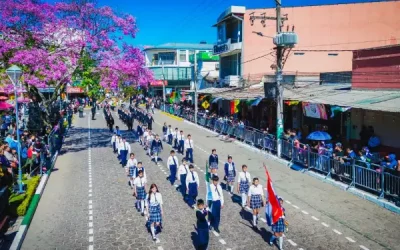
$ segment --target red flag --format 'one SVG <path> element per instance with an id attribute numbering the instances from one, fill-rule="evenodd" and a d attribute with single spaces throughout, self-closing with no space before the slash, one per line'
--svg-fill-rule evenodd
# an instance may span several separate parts
<path id="1" fill-rule="evenodd" d="M 281 206 L 278 200 L 274 188 L 273 190 L 272 180 L 267 169 L 265 165 L 264 166 L 266 172 L 267 180 L 266 188 L 267 186 L 268 198 L 268 207 L 266 210 L 266 215 L 268 220 L 268 216 L 271 220 L 272 224 L 275 224 L 283 214 L 283 211 Z"/>

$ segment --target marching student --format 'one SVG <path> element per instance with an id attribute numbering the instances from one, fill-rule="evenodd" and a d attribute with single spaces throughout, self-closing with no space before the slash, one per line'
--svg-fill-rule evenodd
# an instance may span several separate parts
<path id="1" fill-rule="evenodd" d="M 139 120 L 137 128 L 137 134 L 138 140 L 141 146 L 142 144 L 143 146 L 143 136 L 144 132 L 143 129 L 142 124 Z"/>
<path id="2" fill-rule="evenodd" d="M 212 153 L 209 157 L 209 163 L 210 169 L 218 169 L 218 156 L 216 152 L 216 149 L 212 149 Z"/>
<path id="3" fill-rule="evenodd" d="M 178 139 L 179 133 L 178 128 L 175 128 L 175 130 L 173 134 L 174 140 L 174 147 L 172 148 L 178 149 Z"/>
<path id="4" fill-rule="evenodd" d="M 228 162 L 225 163 L 224 169 L 225 173 L 226 185 L 227 191 L 231 193 L 232 195 L 233 191 L 234 183 L 236 175 L 235 165 L 233 161 L 232 160 L 232 156 L 228 156 Z"/>
<path id="5" fill-rule="evenodd" d="M 173 185 L 174 185 L 176 179 L 177 169 L 179 162 L 177 156 L 175 156 L 175 152 L 176 151 L 172 150 L 170 151 L 170 155 L 167 161 L 167 164 L 170 171 L 170 175 L 168 178 L 172 186 Z"/>
<path id="6" fill-rule="evenodd" d="M 119 152 L 120 144 L 122 144 L 122 140 L 120 135 L 117 134 L 116 142 L 115 146 L 116 144 L 117 152 L 117 159 L 120 160 L 121 160 L 120 155 L 120 150 Z"/>
<path id="7" fill-rule="evenodd" d="M 184 152 L 184 144 L 185 138 L 182 130 L 181 129 L 179 136 L 178 135 L 179 142 L 178 149 L 178 153 L 181 153 L 183 156 Z"/>
<path id="8" fill-rule="evenodd" d="M 180 182 L 180 190 L 183 197 L 185 198 L 186 194 L 186 181 L 187 175 L 189 171 L 189 170 L 186 159 L 184 157 L 182 160 L 182 164 L 179 166 L 178 171 L 178 175 Z"/>
<path id="9" fill-rule="evenodd" d="M 147 150 L 147 146 L 146 144 L 147 142 L 147 138 L 149 134 L 149 130 L 146 128 L 144 128 L 143 138 L 143 142 L 144 150 Z"/>
<path id="10" fill-rule="evenodd" d="M 134 181 L 134 188 L 135 186 L 134 196 L 136 196 L 136 207 L 138 211 L 139 213 L 140 211 L 143 217 L 144 215 L 144 210 L 146 194 L 146 187 L 147 181 L 142 170 L 141 170 L 139 171 L 138 172 L 138 176 Z"/>
<path id="11" fill-rule="evenodd" d="M 162 128 L 163 136 L 163 141 L 166 141 L 167 140 L 167 136 L 168 128 L 166 122 L 164 122 L 164 124 Z"/>
<path id="12" fill-rule="evenodd" d="M 162 196 L 159 192 L 158 188 L 156 184 L 151 184 L 148 195 L 147 194 L 146 201 L 147 205 L 146 206 L 148 217 L 149 215 L 148 221 L 150 225 L 150 228 L 153 240 L 156 241 L 157 239 L 156 232 L 156 228 L 158 228 L 162 222 L 163 210 L 162 204 L 163 206 Z"/>
<path id="13" fill-rule="evenodd" d="M 193 158 L 193 150 L 194 146 L 193 141 L 190 134 L 188 134 L 187 139 L 185 141 L 184 148 L 186 148 L 186 158 L 190 163 L 194 163 Z"/>
<path id="14" fill-rule="evenodd" d="M 199 183 L 199 177 L 196 171 L 194 171 L 194 167 L 191 163 L 189 166 L 189 168 L 190 172 L 188 174 L 186 178 L 186 185 L 188 197 L 187 201 L 188 205 L 192 207 L 193 208 L 195 207 L 196 201 L 198 195 Z"/>
<path id="15" fill-rule="evenodd" d="M 113 148 L 113 152 L 116 153 L 117 151 L 116 145 L 116 141 L 117 137 L 116 132 L 114 132 L 111 139 L 111 143 Z"/>
<path id="16" fill-rule="evenodd" d="M 153 153 L 155 160 L 156 165 L 158 160 L 158 155 L 161 151 L 162 149 L 163 151 L 163 146 L 161 141 L 158 135 L 157 134 L 155 140 L 153 140 L 151 146 L 151 150 Z"/>
<path id="17" fill-rule="evenodd" d="M 209 223 L 208 218 L 210 217 L 209 214 L 210 213 L 205 207 L 204 200 L 200 199 L 197 202 L 197 207 L 196 216 L 197 220 L 196 225 L 198 241 L 198 250 L 207 250 L 209 241 Z"/>
<path id="18" fill-rule="evenodd" d="M 133 182 L 136 177 L 135 175 L 136 173 L 136 168 L 138 163 L 136 159 L 135 158 L 135 154 L 131 152 L 129 160 L 127 162 L 125 170 L 126 170 L 127 175 L 129 179 L 128 183 L 133 189 Z"/>
<path id="19" fill-rule="evenodd" d="M 253 211 L 253 226 L 257 228 L 259 213 L 259 211 L 262 206 L 265 206 L 264 190 L 261 184 L 259 184 L 259 180 L 258 178 L 254 178 L 253 180 L 253 184 L 250 188 L 248 194 L 247 204 Z"/>
<path id="20" fill-rule="evenodd" d="M 115 132 L 119 137 L 121 134 L 121 130 L 120 132 L 119 126 L 116 126 L 115 128 Z"/>
<path id="21" fill-rule="evenodd" d="M 250 175 L 247 171 L 248 168 L 247 165 L 242 165 L 242 172 L 239 173 L 237 181 L 238 185 L 237 186 L 237 193 L 241 195 L 242 203 L 242 209 L 245 209 L 247 198 L 248 192 L 249 192 L 251 176 Z"/>
<path id="22" fill-rule="evenodd" d="M 282 215 L 276 223 L 271 225 L 271 229 L 273 233 L 269 241 L 269 245 L 273 245 L 274 240 L 275 240 L 279 241 L 276 243 L 279 245 L 279 249 L 282 250 L 283 250 L 283 234 L 285 231 L 286 225 L 285 218 L 285 214 L 283 213 Z M 279 199 L 278 197 L 278 200 L 280 203 Z M 281 198 L 283 202 L 283 200 L 281 197 L 280 200 Z M 283 207 L 282 210 L 284 211 Z"/>
<path id="23" fill-rule="evenodd" d="M 154 136 L 153 132 L 150 130 L 149 129 L 148 136 L 146 138 L 146 148 L 148 152 L 146 153 L 150 156 L 152 156 L 152 148 L 151 148 L 153 140 L 155 139 Z"/>
<path id="24" fill-rule="evenodd" d="M 168 125 L 167 136 L 168 140 L 168 144 L 172 145 L 173 133 L 171 125 Z"/>
<path id="25" fill-rule="evenodd" d="M 142 162 L 138 162 L 137 164 L 136 171 L 134 175 L 136 177 L 138 176 L 138 172 L 141 171 L 143 172 L 143 177 L 147 179 L 147 177 L 145 169 L 142 164 Z"/>
<path id="26" fill-rule="evenodd" d="M 211 225 L 216 232 L 219 233 L 219 229 L 220 219 L 221 210 L 223 207 L 224 203 L 224 199 L 221 185 L 219 183 L 219 177 L 217 176 L 213 176 L 212 180 L 213 184 L 210 185 L 211 192 L 212 196 L 211 210 L 212 218 Z"/>
<path id="27" fill-rule="evenodd" d="M 118 149 L 120 157 L 120 161 L 122 165 L 122 167 L 125 167 L 127 163 L 127 159 L 131 152 L 131 148 L 129 143 L 127 141 L 126 143 L 126 138 L 122 138 L 122 143 L 118 143 L 119 147 Z"/>

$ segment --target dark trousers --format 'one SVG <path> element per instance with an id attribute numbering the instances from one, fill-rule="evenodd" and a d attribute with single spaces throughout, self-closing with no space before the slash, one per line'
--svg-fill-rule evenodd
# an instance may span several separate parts
<path id="1" fill-rule="evenodd" d="M 169 136 L 168 134 L 168 144 L 172 145 L 172 141 L 173 137 L 171 133 Z"/>
<path id="2" fill-rule="evenodd" d="M 207 250 L 209 242 L 209 230 L 208 225 L 204 225 L 201 227 L 197 226 L 196 230 L 197 230 L 198 250 Z"/>
<path id="3" fill-rule="evenodd" d="M 130 122 L 128 122 L 127 127 L 128 125 L 128 130 L 131 131 L 132 131 L 133 127 L 133 124 Z"/>
<path id="4" fill-rule="evenodd" d="M 176 179 L 177 167 L 176 165 L 171 165 L 169 166 L 170 168 L 170 174 L 169 178 L 171 185 L 174 185 Z"/>
<path id="5" fill-rule="evenodd" d="M 215 229 L 219 229 L 220 220 L 221 206 L 221 201 L 219 200 L 215 201 L 212 201 L 211 210 L 212 218 L 211 222 L 211 226 Z"/>
<path id="6" fill-rule="evenodd" d="M 186 195 L 186 179 L 187 175 L 185 174 L 181 174 L 180 177 L 180 183 L 181 181 L 180 189 L 182 196 L 185 197 Z"/>
<path id="7" fill-rule="evenodd" d="M 178 141 L 175 137 L 174 142 L 174 148 L 177 149 L 178 149 Z"/>
<path id="8" fill-rule="evenodd" d="M 187 161 L 191 162 L 192 164 L 193 162 L 193 149 L 191 148 L 187 148 L 186 151 L 186 157 Z"/>
<path id="9" fill-rule="evenodd" d="M 96 119 L 95 118 L 95 112 L 92 112 L 92 120 Z"/>
<path id="10" fill-rule="evenodd" d="M 183 154 L 184 152 L 184 141 L 183 140 L 179 140 L 178 152 Z"/>

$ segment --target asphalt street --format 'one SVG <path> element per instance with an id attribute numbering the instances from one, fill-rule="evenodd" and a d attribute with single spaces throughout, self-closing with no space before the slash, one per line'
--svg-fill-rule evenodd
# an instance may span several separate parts
<path id="1" fill-rule="evenodd" d="M 110 143 L 111 135 L 107 130 L 104 118 L 101 110 L 93 122 L 87 118 L 76 118 L 56 165 L 56 171 L 51 175 L 21 249 L 172 249 L 194 249 L 195 233 L 195 212 L 185 204 L 179 192 L 166 179 L 168 172 L 166 163 L 171 147 L 165 143 L 159 164 L 154 163 L 139 144 L 135 142 L 133 136 L 119 120 L 116 113 L 113 114 L 116 122 L 124 131 L 138 160 L 143 161 L 148 177 L 148 182 L 158 185 L 164 201 L 164 226 L 159 238 L 159 242 L 154 242 L 145 226 L 145 220 L 134 208 L 134 198 L 123 169 L 112 152 Z M 214 134 L 186 122 L 180 121 L 157 112 L 154 116 L 155 120 L 154 130 L 161 134 L 161 127 L 164 122 L 191 134 L 195 144 L 194 157 L 196 168 L 200 178 L 200 199 L 205 197 L 204 173 L 205 165 L 212 148 L 216 148 L 221 161 L 225 161 L 228 154 L 232 156 L 237 167 L 247 163 L 251 175 L 261 178 L 261 184 L 265 186 L 265 173 L 262 168 L 263 161 L 268 166 L 277 193 L 284 198 L 287 217 L 290 224 L 289 231 L 285 234 L 284 249 L 400 249 L 400 217 L 373 204 L 306 175 L 292 170 L 278 162 L 237 143 L 223 141 Z M 236 196 L 231 197 L 226 191 L 224 194 L 226 203 L 222 211 L 220 234 L 210 233 L 210 249 L 278 249 L 268 245 L 270 230 L 262 218 L 257 230 L 251 227 L 251 213 L 247 211 L 242 213 Z M 219 174 L 223 177 L 223 171 L 220 166 Z"/>

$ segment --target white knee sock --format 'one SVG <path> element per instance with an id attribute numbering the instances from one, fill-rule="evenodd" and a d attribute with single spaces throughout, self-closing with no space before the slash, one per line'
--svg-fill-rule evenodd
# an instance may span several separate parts
<path id="1" fill-rule="evenodd" d="M 141 213 L 145 212 L 144 211 L 144 200 L 141 200 L 140 203 Z"/>
<path id="2" fill-rule="evenodd" d="M 153 224 L 152 224 L 150 228 L 151 229 L 151 233 L 154 239 L 156 237 L 155 232 L 155 228 Z"/>
<path id="3" fill-rule="evenodd" d="M 234 185 L 230 186 L 230 190 L 232 194 L 233 192 L 233 190 L 234 186 L 232 186 Z"/>
<path id="4" fill-rule="evenodd" d="M 283 248 L 283 236 L 279 237 L 279 249 L 282 250 Z"/>
<path id="5" fill-rule="evenodd" d="M 253 215 L 253 225 L 256 226 L 257 222 L 257 216 L 255 215 Z"/>
<path id="6" fill-rule="evenodd" d="M 242 201 L 242 207 L 245 207 L 246 205 L 247 197 L 246 193 L 242 193 L 241 195 Z"/>

